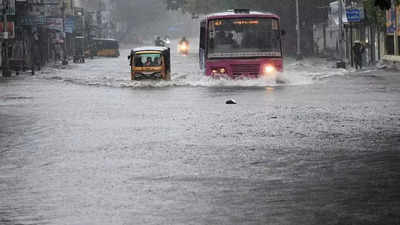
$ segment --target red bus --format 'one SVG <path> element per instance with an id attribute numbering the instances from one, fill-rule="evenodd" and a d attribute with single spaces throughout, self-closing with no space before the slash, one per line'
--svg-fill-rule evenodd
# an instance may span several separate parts
<path id="1" fill-rule="evenodd" d="M 281 37 L 284 33 L 280 29 L 280 17 L 272 13 L 259 12 L 251 11 L 247 9 L 238 9 L 209 15 L 201 21 L 199 59 L 200 66 L 207 76 L 227 76 L 231 78 L 237 78 L 244 77 L 257 78 L 261 76 L 271 76 L 277 72 L 282 72 L 283 68 L 283 61 Z"/>

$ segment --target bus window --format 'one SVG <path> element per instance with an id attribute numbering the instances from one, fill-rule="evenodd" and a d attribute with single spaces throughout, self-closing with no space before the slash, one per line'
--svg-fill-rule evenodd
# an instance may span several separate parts
<path id="1" fill-rule="evenodd" d="M 200 34 L 200 47 L 201 49 L 205 49 L 205 46 L 206 32 L 205 22 L 203 22 L 201 23 Z"/>

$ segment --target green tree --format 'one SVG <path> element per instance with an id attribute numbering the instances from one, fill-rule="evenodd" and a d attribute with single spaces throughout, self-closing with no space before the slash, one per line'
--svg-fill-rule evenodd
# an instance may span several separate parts
<path id="1" fill-rule="evenodd" d="M 386 11 L 382 10 L 378 7 L 376 7 L 375 2 L 375 0 L 364 0 L 364 2 L 363 2 L 366 13 L 367 18 L 370 23 L 378 28 L 378 30 L 383 30 L 385 27 L 385 21 L 386 15 L 385 17 Z"/>

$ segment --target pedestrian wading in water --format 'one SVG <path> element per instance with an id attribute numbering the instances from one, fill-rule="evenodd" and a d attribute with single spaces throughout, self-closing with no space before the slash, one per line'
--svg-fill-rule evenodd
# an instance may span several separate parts
<path id="1" fill-rule="evenodd" d="M 365 48 L 361 42 L 357 40 L 358 41 L 355 41 L 353 46 L 352 48 L 354 60 L 356 69 L 362 69 L 362 56 L 365 50 Z"/>

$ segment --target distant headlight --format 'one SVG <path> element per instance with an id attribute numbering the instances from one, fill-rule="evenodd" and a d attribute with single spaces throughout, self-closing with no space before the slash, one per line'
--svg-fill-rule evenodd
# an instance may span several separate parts
<path id="1" fill-rule="evenodd" d="M 179 49 L 180 51 L 184 51 L 188 50 L 188 45 L 184 44 L 180 44 L 182 45 L 179 45 Z"/>

